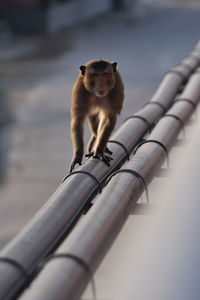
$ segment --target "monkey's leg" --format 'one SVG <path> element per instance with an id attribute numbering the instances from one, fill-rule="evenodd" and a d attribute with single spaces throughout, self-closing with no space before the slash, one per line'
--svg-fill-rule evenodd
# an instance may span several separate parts
<path id="1" fill-rule="evenodd" d="M 97 134 L 99 123 L 99 119 L 97 115 L 92 115 L 88 117 L 88 121 L 90 129 L 91 129 L 92 135 L 88 143 L 87 148 L 87 152 L 86 157 L 88 157 L 92 156 L 92 149 L 96 140 Z M 106 154 L 112 155 L 112 151 L 109 150 L 107 146 L 105 149 Z"/>
<path id="2" fill-rule="evenodd" d="M 88 143 L 86 152 L 85 157 L 89 158 L 89 157 L 93 156 L 94 152 L 92 150 L 94 144 L 96 140 L 96 136 L 92 135 Z"/>
<path id="3" fill-rule="evenodd" d="M 83 154 L 84 143 L 83 142 L 83 123 L 84 119 L 78 116 L 74 117 L 72 117 L 71 124 L 71 137 L 73 145 L 73 152 L 74 152 L 71 164 L 70 165 L 70 171 L 71 173 L 77 163 L 80 165 L 81 165 Z"/>
<path id="4" fill-rule="evenodd" d="M 92 115 L 88 116 L 88 122 L 92 135 L 88 143 L 87 148 L 87 152 L 86 156 L 88 157 L 93 156 L 89 154 L 93 151 L 92 150 L 93 146 L 96 140 L 97 133 L 99 124 L 99 120 L 97 115 Z"/>
<path id="5" fill-rule="evenodd" d="M 108 166 L 110 165 L 109 163 L 112 159 L 110 156 L 104 155 L 104 151 L 106 150 L 106 146 L 109 138 L 114 128 L 116 121 L 116 117 L 115 115 L 112 115 L 105 117 L 101 120 L 99 125 L 98 132 L 96 140 L 94 147 L 94 153 L 93 157 L 96 158 L 98 158 L 104 161 Z"/>
<path id="6" fill-rule="evenodd" d="M 87 148 L 87 152 L 85 156 L 89 158 L 89 157 L 93 156 L 94 151 L 93 153 L 92 149 L 94 144 L 96 140 L 96 136 L 92 135 L 88 143 Z M 110 155 L 114 154 L 113 153 L 107 146 L 105 149 L 105 152 Z"/>

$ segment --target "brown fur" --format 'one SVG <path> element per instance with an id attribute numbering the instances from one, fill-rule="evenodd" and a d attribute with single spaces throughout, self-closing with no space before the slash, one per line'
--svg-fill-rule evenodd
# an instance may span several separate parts
<path id="1" fill-rule="evenodd" d="M 108 165 L 112 158 L 104 153 L 113 154 L 106 146 L 109 138 L 115 125 L 117 114 L 120 114 L 122 108 L 124 96 L 124 89 L 120 74 L 116 69 L 117 63 L 112 63 L 102 60 L 89 61 L 85 66 L 80 66 L 81 73 L 77 78 L 72 91 L 71 114 L 71 135 L 74 153 L 70 168 L 71 173 L 76 163 L 81 164 L 84 146 L 83 139 L 83 123 L 87 116 L 92 135 L 87 147 L 88 154 L 85 156 L 90 157 L 98 158 L 102 160 Z"/>

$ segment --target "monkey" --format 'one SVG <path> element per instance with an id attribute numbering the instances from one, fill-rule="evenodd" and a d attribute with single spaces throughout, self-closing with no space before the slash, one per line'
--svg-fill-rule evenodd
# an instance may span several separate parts
<path id="1" fill-rule="evenodd" d="M 114 128 L 118 114 L 120 114 L 122 109 L 124 97 L 124 86 L 120 74 L 117 69 L 117 62 L 111 62 L 101 59 L 87 61 L 85 65 L 80 65 L 80 73 L 75 82 L 72 89 L 71 108 L 71 121 L 70 125 L 71 129 L 71 136 L 73 147 L 73 157 L 70 166 L 70 171 L 71 173 L 77 163 L 81 166 L 84 151 L 83 132 L 83 124 L 86 118 L 91 131 L 91 137 L 87 146 L 86 157 L 91 157 L 99 159 L 105 162 L 109 167 L 111 159 L 112 152 L 107 147 L 107 143 Z"/>

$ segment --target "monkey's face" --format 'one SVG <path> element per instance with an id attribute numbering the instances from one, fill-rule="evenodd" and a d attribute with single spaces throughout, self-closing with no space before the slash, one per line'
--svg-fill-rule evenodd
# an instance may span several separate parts
<path id="1" fill-rule="evenodd" d="M 89 90 L 98 97 L 101 98 L 106 97 L 108 94 L 113 88 L 115 84 L 115 79 L 113 75 L 113 72 L 109 70 L 105 70 L 101 72 L 93 71 L 88 73 L 87 78 L 87 86 L 89 86 Z"/>
<path id="2" fill-rule="evenodd" d="M 116 63 L 114 66 L 110 63 L 105 61 L 104 65 L 101 61 L 101 64 L 96 63 L 96 65 L 92 64 L 92 65 L 81 66 L 82 75 L 84 76 L 84 84 L 86 89 L 97 97 L 99 98 L 103 98 L 107 96 L 112 89 L 114 88 L 115 84 L 115 79 Z"/>

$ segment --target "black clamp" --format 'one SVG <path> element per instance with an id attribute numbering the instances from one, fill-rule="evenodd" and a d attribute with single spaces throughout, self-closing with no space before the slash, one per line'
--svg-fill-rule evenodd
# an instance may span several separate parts
<path id="1" fill-rule="evenodd" d="M 12 266 L 16 269 L 22 274 L 25 279 L 27 287 L 30 284 L 31 280 L 31 278 L 29 274 L 23 265 L 17 261 L 11 258 L 5 257 L 0 257 L 0 262 L 6 263 Z"/>
<path id="2" fill-rule="evenodd" d="M 125 146 L 125 145 L 118 141 L 114 140 L 109 140 L 108 143 L 114 143 L 122 147 L 126 154 L 127 161 L 128 160 L 130 159 L 129 153 L 126 147 Z"/>
<path id="3" fill-rule="evenodd" d="M 131 115 L 133 116 L 129 116 L 125 121 L 125 122 L 130 119 L 134 118 L 142 120 L 148 127 L 149 133 L 151 130 L 151 125 L 148 120 L 141 116 L 137 115 Z"/>
<path id="4" fill-rule="evenodd" d="M 71 176 L 75 174 L 85 174 L 91 177 L 96 183 L 98 187 L 99 193 L 103 192 L 102 191 L 102 188 L 100 183 L 98 179 L 92 174 L 91 173 L 86 171 L 81 171 L 82 170 L 78 171 L 75 171 L 70 173 L 66 176 L 63 178 L 61 183 L 64 183 L 65 180 Z"/>
<path id="5" fill-rule="evenodd" d="M 182 101 L 189 103 L 193 108 L 194 109 L 196 109 L 196 105 L 197 107 L 196 102 L 195 104 L 192 100 L 185 98 L 179 98 L 177 99 L 176 100 L 175 98 L 174 103 Z"/>
<path id="6" fill-rule="evenodd" d="M 162 147 L 163 150 L 165 151 L 167 163 L 167 168 L 169 168 L 169 153 L 167 148 L 164 144 L 157 140 L 149 139 L 151 140 L 143 140 L 138 144 L 134 150 L 133 155 L 135 155 L 137 151 L 143 144 L 150 143 L 155 143 Z"/>
<path id="7" fill-rule="evenodd" d="M 173 70 L 173 69 L 165 73 L 165 75 L 173 73 L 171 74 L 175 74 L 182 78 L 183 82 L 184 81 L 187 79 L 185 75 L 183 75 L 180 71 L 176 70 Z"/>
<path id="8" fill-rule="evenodd" d="M 190 104 L 193 108 L 195 110 L 194 117 L 196 120 L 196 112 L 197 104 L 191 100 L 186 98 L 177 98 L 179 99 L 175 99 L 174 102 L 174 103 L 183 101 Z"/>
<path id="9" fill-rule="evenodd" d="M 180 65 L 184 66 L 186 68 L 191 72 L 193 71 L 193 67 L 186 63 L 183 62 L 182 61 Z"/>
<path id="10" fill-rule="evenodd" d="M 96 289 L 93 274 L 89 265 L 81 258 L 73 254 L 69 253 L 59 253 L 55 254 L 48 256 L 41 261 L 40 261 L 38 265 L 38 269 L 41 270 L 50 260 L 54 259 L 63 258 L 70 259 L 74 261 L 80 266 L 84 269 L 91 281 L 92 291 L 93 295 L 93 299 L 96 300 Z"/>
<path id="11" fill-rule="evenodd" d="M 200 69 L 198 69 L 193 73 L 199 75 L 200 73 Z"/>
<path id="12" fill-rule="evenodd" d="M 173 114 L 166 114 L 162 117 L 171 117 L 177 120 L 181 125 L 183 132 L 184 140 L 185 138 L 185 129 L 183 120 L 181 119 L 177 116 Z"/>
<path id="13" fill-rule="evenodd" d="M 195 60 L 194 61 L 199 63 L 200 61 L 200 57 L 198 57 L 198 56 L 194 54 L 190 54 L 188 58 L 193 59 L 191 60 Z"/>
<path id="14" fill-rule="evenodd" d="M 157 101 L 151 101 L 147 102 L 144 106 L 144 107 L 148 105 L 156 105 L 162 109 L 163 111 L 163 113 L 165 113 L 167 109 L 166 108 L 163 104 Z"/>
<path id="15" fill-rule="evenodd" d="M 146 200 L 148 204 L 149 202 L 149 197 L 148 188 L 146 183 L 144 179 L 141 174 L 140 175 L 137 171 L 129 169 L 121 169 L 119 170 L 118 170 L 114 172 L 108 177 L 107 182 L 108 183 L 111 179 L 114 176 L 119 173 L 128 173 L 133 175 L 141 181 L 145 190 L 146 194 Z"/>

